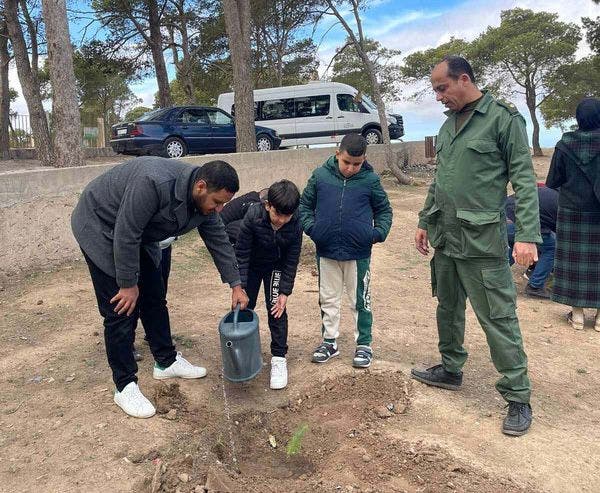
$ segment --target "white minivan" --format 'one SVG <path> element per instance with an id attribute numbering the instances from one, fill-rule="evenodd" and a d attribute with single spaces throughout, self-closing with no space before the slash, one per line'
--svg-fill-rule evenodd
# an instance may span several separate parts
<path id="1" fill-rule="evenodd" d="M 307 84 L 254 90 L 255 114 L 255 121 L 262 125 L 276 130 L 282 140 L 281 147 L 300 145 L 338 143 L 346 133 L 361 133 L 370 145 L 383 142 L 377 108 L 371 100 L 351 86 L 342 83 L 314 81 Z M 388 114 L 388 126 L 391 139 L 398 139 L 404 135 L 403 123 L 401 115 Z M 219 94 L 217 106 L 235 116 L 234 92 Z"/>

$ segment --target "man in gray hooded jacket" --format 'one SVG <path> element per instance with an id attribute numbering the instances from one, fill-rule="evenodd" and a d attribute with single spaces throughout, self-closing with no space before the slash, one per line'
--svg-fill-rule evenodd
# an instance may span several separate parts
<path id="1" fill-rule="evenodd" d="M 195 167 L 178 161 L 155 157 L 140 157 L 118 165 L 96 178 L 86 186 L 72 215 L 72 231 L 82 250 L 90 271 L 100 313 L 104 319 L 106 352 L 116 387 L 114 401 L 128 414 L 135 417 L 151 417 L 156 409 L 141 392 L 137 384 L 137 365 L 131 350 L 138 316 L 142 321 L 155 362 L 153 373 L 154 379 L 179 378 L 200 378 L 206 375 L 206 369 L 191 364 L 176 352 L 171 337 L 165 286 L 161 275 L 159 242 L 167 237 L 181 235 L 197 227 L 223 279 L 232 289 L 232 307 L 239 303 L 245 308 L 249 299 L 242 289 L 235 256 L 218 213 L 240 188 L 237 173 L 230 165 L 222 161 L 213 161 L 201 167 Z"/>

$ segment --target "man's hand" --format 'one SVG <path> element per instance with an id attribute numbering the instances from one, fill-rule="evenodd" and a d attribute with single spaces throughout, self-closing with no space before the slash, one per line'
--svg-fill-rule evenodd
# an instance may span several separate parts
<path id="1" fill-rule="evenodd" d="M 249 302 L 249 299 L 246 293 L 242 288 L 240 284 L 232 288 L 232 310 L 236 308 L 237 304 L 240 304 L 240 309 L 245 310 Z"/>
<path id="2" fill-rule="evenodd" d="M 513 257 L 516 262 L 521 266 L 528 267 L 538 260 L 537 247 L 535 243 L 515 242 L 513 249 Z"/>
<path id="3" fill-rule="evenodd" d="M 273 306 L 270 311 L 274 318 L 280 318 L 284 311 L 285 310 L 288 296 L 283 294 L 279 294 L 277 301 Z"/>
<path id="4" fill-rule="evenodd" d="M 135 308 L 139 294 L 139 290 L 137 285 L 127 288 L 120 288 L 119 291 L 110 301 L 111 304 L 119 301 L 115 307 L 113 311 L 121 315 L 125 313 L 129 317 L 133 312 Z"/>
<path id="5" fill-rule="evenodd" d="M 428 237 L 427 230 L 419 228 L 417 228 L 415 236 L 415 244 L 416 248 L 422 255 L 427 256 L 429 252 Z"/>

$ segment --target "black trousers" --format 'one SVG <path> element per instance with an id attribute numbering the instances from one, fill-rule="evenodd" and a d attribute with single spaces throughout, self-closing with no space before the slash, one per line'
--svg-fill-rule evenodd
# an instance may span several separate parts
<path id="1" fill-rule="evenodd" d="M 281 270 L 276 267 L 256 267 L 251 265 L 249 269 L 246 290 L 249 300 L 248 308 L 253 309 L 255 308 L 261 283 L 263 284 L 264 288 L 265 301 L 268 314 L 268 323 L 271 334 L 271 355 L 279 357 L 285 357 L 288 349 L 287 343 L 288 329 L 287 309 L 279 318 L 275 318 L 271 313 L 271 308 L 276 304 L 279 294 L 279 285 L 281 277 Z"/>
<path id="2" fill-rule="evenodd" d="M 166 293 L 161 266 L 157 267 L 142 247 L 140 253 L 139 296 L 136 307 L 130 316 L 117 314 L 114 310 L 116 303 L 111 304 L 110 300 L 118 293 L 119 289 L 115 279 L 98 268 L 84 252 L 84 256 L 88 265 L 97 300 L 99 311 L 104 320 L 104 336 L 108 362 L 112 371 L 114 381 L 118 391 L 122 391 L 125 386 L 131 382 L 137 382 L 136 372 L 138 368 L 131 350 L 134 340 L 138 317 L 142 321 L 150 349 L 156 362 L 162 367 L 169 367 L 176 360 L 176 352 L 171 337 L 169 317 L 166 300 Z"/>

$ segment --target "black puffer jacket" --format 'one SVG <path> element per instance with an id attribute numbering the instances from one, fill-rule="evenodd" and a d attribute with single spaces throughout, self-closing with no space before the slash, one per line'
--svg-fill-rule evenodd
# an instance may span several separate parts
<path id="1" fill-rule="evenodd" d="M 262 204 L 252 204 L 243 219 L 235 248 L 242 285 L 245 289 L 247 282 L 249 268 L 255 268 L 261 270 L 277 268 L 281 270 L 280 293 L 288 295 L 292 292 L 301 250 L 302 232 L 298 211 L 293 216 L 291 220 L 276 232 L 272 227 L 268 213 Z"/>
<path id="2" fill-rule="evenodd" d="M 261 203 L 259 192 L 252 191 L 234 199 L 226 204 L 220 213 L 220 217 L 225 225 L 225 229 L 228 235 L 231 244 L 235 246 L 241 225 L 243 219 L 248 209 L 252 204 Z"/>

